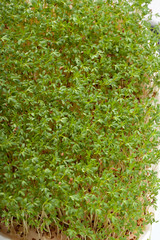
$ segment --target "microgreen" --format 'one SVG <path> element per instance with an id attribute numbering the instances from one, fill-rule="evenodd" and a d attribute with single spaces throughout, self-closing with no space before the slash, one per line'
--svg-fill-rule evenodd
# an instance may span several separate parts
<path id="1" fill-rule="evenodd" d="M 148 207 L 156 205 L 155 197 L 158 191 L 159 185 L 156 174 L 151 168 L 151 164 L 156 164 L 159 159 L 158 138 L 159 106 L 155 101 L 155 88 L 159 83 L 159 56 L 155 54 L 158 49 L 157 42 L 157 35 L 150 31 L 150 26 L 145 17 L 149 12 L 147 4 L 143 5 L 141 1 L 66 0 L 25 1 L 7 0 L 0 3 L 1 29 L 1 40 L 0 45 L 1 56 L 0 99 L 1 103 L 0 168 L 0 211 L 1 219 L 10 225 L 14 222 L 22 224 L 26 233 L 29 227 L 35 227 L 39 233 L 50 232 L 53 226 L 57 229 L 57 233 L 63 232 L 70 239 L 129 239 L 129 235 L 139 236 L 146 224 L 153 221 L 153 216 L 148 212 Z"/>

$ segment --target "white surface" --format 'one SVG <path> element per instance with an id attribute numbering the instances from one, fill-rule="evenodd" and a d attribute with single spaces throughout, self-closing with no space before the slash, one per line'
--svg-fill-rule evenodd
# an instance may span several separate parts
<path id="1" fill-rule="evenodd" d="M 148 228 L 145 229 L 147 229 L 143 235 L 140 235 L 142 236 L 138 239 L 141 240 L 148 240 L 149 239 L 150 240 L 151 238 L 150 239 L 151 235 L 152 226 L 150 225 L 146 227 Z"/>
<path id="2" fill-rule="evenodd" d="M 160 222 L 156 223 L 153 223 L 152 226 L 151 236 L 151 240 L 156 240 L 160 239 Z M 157 206 L 158 204 L 158 208 L 155 214 L 155 219 L 156 221 L 160 221 L 160 190 L 159 192 Z"/>
<path id="3" fill-rule="evenodd" d="M 1 234 L 0 236 L 0 240 L 9 240 L 9 238 L 3 237 Z"/>
<path id="4" fill-rule="evenodd" d="M 157 197 L 157 207 L 158 207 L 156 211 L 155 212 L 155 220 L 159 222 L 156 223 L 153 223 L 152 226 L 151 236 L 151 240 L 159 240 L 160 238 L 160 189 Z M 160 177 L 160 165 L 159 163 L 159 167 L 158 171 L 159 169 L 158 174 L 159 179 Z M 160 102 L 160 98 L 159 96 L 159 100 Z"/>
<path id="5" fill-rule="evenodd" d="M 153 14 L 153 19 L 152 17 L 153 22 L 157 23 L 160 22 L 160 17 L 156 17 L 155 14 L 158 14 L 156 13 L 160 14 L 160 0 L 152 0 L 151 4 L 149 4 L 149 8 L 151 9 Z"/>
<path id="6" fill-rule="evenodd" d="M 149 8 L 151 8 L 153 13 L 156 14 L 154 13 L 159 13 L 160 15 L 160 0 L 152 0 L 151 4 L 149 4 Z"/>
<path id="7" fill-rule="evenodd" d="M 155 223 L 153 223 L 151 227 L 152 228 L 148 228 L 144 235 L 138 240 L 160 240 L 160 190 L 159 193 L 157 197 L 157 210 L 155 212 L 155 220 L 159 222 Z M 152 9 L 153 16 L 152 18 L 152 22 L 158 24 L 156 23 L 160 23 L 160 17 L 155 16 L 156 13 L 160 14 L 160 0 L 152 0 L 151 4 L 149 6 L 150 9 Z M 159 179 L 160 177 L 160 163 L 159 166 L 158 173 Z M 160 92 L 159 90 L 158 102 L 160 103 Z"/>

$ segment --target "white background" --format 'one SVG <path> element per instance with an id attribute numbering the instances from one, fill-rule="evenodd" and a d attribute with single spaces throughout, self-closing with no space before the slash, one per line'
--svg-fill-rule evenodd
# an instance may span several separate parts
<path id="1" fill-rule="evenodd" d="M 152 9 L 152 13 L 155 14 L 157 13 L 160 14 L 160 0 L 152 0 L 151 4 L 149 6 L 150 9 Z M 153 17 L 153 20 L 157 22 L 160 22 L 160 17 L 158 18 L 157 19 L 154 15 Z M 160 239 L 160 236 L 159 239 L 158 240 Z"/>
<path id="2" fill-rule="evenodd" d="M 155 215 L 155 219 L 159 222 L 157 223 L 152 224 L 151 240 L 160 240 L 160 192 L 159 190 L 159 194 L 157 200 L 158 198 L 157 205 L 158 207 L 156 212 Z M 156 13 L 160 14 L 160 0 L 152 0 L 151 4 L 149 6 L 150 9 L 152 9 L 152 13 L 154 14 L 153 19 L 154 22 L 157 23 L 159 22 L 160 24 L 160 17 L 157 18 L 155 15 Z M 160 168 L 159 170 L 159 178 L 160 176 Z M 159 100 L 160 102 L 160 99 Z"/>

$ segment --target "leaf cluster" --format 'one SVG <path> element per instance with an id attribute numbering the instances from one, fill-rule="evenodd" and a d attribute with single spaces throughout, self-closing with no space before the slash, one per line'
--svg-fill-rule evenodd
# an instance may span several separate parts
<path id="1" fill-rule="evenodd" d="M 158 50 L 156 33 L 150 31 L 150 27 L 144 17 L 149 11 L 147 7 L 143 7 L 135 1 L 130 4 L 126 1 L 60 0 L 51 0 L 41 1 L 37 0 L 27 1 L 8 0 L 0 3 L 0 14 L 2 22 L 0 32 L 1 37 L 0 48 L 1 55 L 0 100 L 1 111 L 0 160 L 0 213 L 4 221 L 10 225 L 13 221 L 23 225 L 27 233 L 29 227 L 35 227 L 39 232 L 50 231 L 55 226 L 58 232 L 63 232 L 71 239 L 127 239 L 131 233 L 138 237 L 144 225 L 154 220 L 147 210 L 147 206 L 155 205 L 155 197 L 159 187 L 156 173 L 150 169 L 151 165 L 157 163 L 159 158 L 157 125 L 159 120 L 159 108 L 155 100 L 155 86 L 158 86 L 159 57 L 154 53 Z"/>

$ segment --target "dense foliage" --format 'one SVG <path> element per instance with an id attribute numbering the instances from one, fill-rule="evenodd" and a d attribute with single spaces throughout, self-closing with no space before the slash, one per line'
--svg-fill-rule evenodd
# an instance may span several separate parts
<path id="1" fill-rule="evenodd" d="M 148 12 L 147 4 L 142 7 L 139 1 L 135 1 L 130 4 L 126 1 L 78 0 L 33 0 L 29 2 L 22 0 L 6 0 L 0 2 L 1 27 L 0 32 L 1 36 L 0 49 L 1 54 L 0 101 L 1 114 L 0 157 L 0 210 L 1 220 L 9 224 L 16 222 L 23 225 L 25 232 L 30 227 L 35 227 L 39 232 L 50 231 L 54 227 L 60 232 L 65 233 L 69 239 L 89 239 L 93 240 L 114 239 L 129 239 L 130 234 L 138 236 L 146 224 L 152 221 L 152 216 L 148 211 L 148 206 L 155 205 L 155 198 L 158 188 L 156 173 L 150 169 L 151 165 L 157 163 L 159 157 L 158 142 L 158 134 L 156 127 L 158 120 L 158 105 L 153 103 L 155 95 L 154 87 L 158 84 L 158 70 L 160 65 L 159 58 L 155 53 L 157 49 L 157 38 L 150 30 L 150 24 L 143 20 Z"/>

